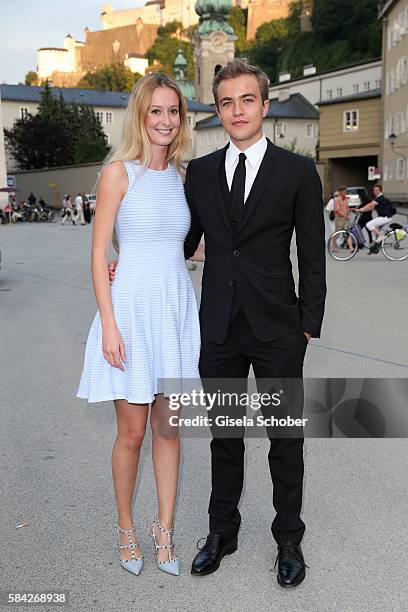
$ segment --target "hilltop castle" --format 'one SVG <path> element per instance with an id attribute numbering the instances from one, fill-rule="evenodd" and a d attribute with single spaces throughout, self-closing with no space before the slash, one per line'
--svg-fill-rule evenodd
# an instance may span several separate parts
<path id="1" fill-rule="evenodd" d="M 44 47 L 37 50 L 38 79 L 40 83 L 47 79 L 53 86 L 74 87 L 87 72 L 106 65 L 117 64 L 124 64 L 134 72 L 145 73 L 148 63 L 144 56 L 155 40 L 158 28 L 174 20 L 180 21 L 185 29 L 198 23 L 200 16 L 207 15 L 209 9 L 218 11 L 216 21 L 220 20 L 222 0 L 208 0 L 204 3 L 196 0 L 149 0 L 143 7 L 123 10 L 114 10 L 113 5 L 104 5 L 101 14 L 101 30 L 92 32 L 88 27 L 84 30 L 85 42 L 77 41 L 69 34 L 65 37 L 62 48 Z M 257 30 L 263 23 L 289 16 L 291 0 L 228 0 L 224 8 L 233 5 L 248 9 L 247 40 L 253 40 Z M 304 0 L 301 21 L 302 31 L 311 30 L 311 14 L 312 0 Z"/>

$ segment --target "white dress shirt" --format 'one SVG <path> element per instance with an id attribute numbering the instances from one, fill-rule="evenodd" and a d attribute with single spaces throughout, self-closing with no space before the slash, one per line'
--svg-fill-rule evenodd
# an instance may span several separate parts
<path id="1" fill-rule="evenodd" d="M 227 182 L 229 190 L 231 190 L 232 183 L 235 170 L 238 164 L 240 153 L 245 153 L 246 157 L 245 163 L 246 171 L 245 187 L 244 202 L 245 202 L 248 196 L 267 148 L 267 141 L 264 133 L 261 138 L 247 149 L 242 151 L 231 142 L 226 152 L 225 161 L 225 169 Z"/>

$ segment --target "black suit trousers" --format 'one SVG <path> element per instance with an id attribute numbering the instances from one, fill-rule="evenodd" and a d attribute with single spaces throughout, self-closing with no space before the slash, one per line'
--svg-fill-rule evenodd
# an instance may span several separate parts
<path id="1" fill-rule="evenodd" d="M 225 343 L 218 344 L 202 339 L 200 362 L 200 375 L 207 391 L 212 386 L 228 392 L 246 392 L 249 369 L 252 364 L 259 392 L 266 391 L 267 379 L 297 379 L 302 386 L 303 361 L 308 341 L 303 332 L 297 332 L 271 341 L 261 342 L 255 336 L 243 312 L 234 312 Z M 291 437 L 275 437 L 267 430 L 270 441 L 268 460 L 273 486 L 273 503 L 276 514 L 271 526 L 273 536 L 278 543 L 288 541 L 300 543 L 306 526 L 300 517 L 301 511 L 304 467 L 303 460 L 303 431 Z M 211 441 L 212 487 L 209 508 L 210 531 L 223 530 L 238 532 L 241 520 L 238 508 L 244 481 L 244 427 L 241 431 L 235 427 L 233 432 L 225 438 L 218 428 Z M 293 416 L 302 416 L 303 395 L 301 405 L 294 408 Z M 225 408 L 213 408 L 213 418 L 217 411 L 227 412 Z M 243 408 L 236 406 L 235 414 L 241 415 Z"/>

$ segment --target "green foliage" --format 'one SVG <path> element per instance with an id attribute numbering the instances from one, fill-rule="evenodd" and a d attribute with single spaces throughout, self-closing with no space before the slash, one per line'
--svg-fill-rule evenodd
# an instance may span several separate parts
<path id="1" fill-rule="evenodd" d="M 17 120 L 11 130 L 4 129 L 6 146 L 22 170 L 26 170 L 99 161 L 105 157 L 109 149 L 106 138 L 101 125 L 92 108 L 84 105 L 67 104 L 61 96 L 54 97 L 47 82 L 41 94 L 41 101 L 36 114 Z"/>
<path id="2" fill-rule="evenodd" d="M 91 89 L 107 91 L 130 92 L 135 84 L 142 76 L 138 73 L 134 73 L 128 68 L 120 64 L 112 64 L 114 65 L 104 66 L 91 72 L 86 73 L 76 86 L 85 89 Z"/>
<path id="3" fill-rule="evenodd" d="M 162 71 L 172 78 L 174 77 L 173 70 L 174 63 L 179 49 L 181 49 L 187 61 L 188 67 L 188 79 L 194 80 L 194 53 L 192 43 L 178 39 L 172 35 L 181 30 L 182 24 L 177 21 L 173 21 L 159 28 L 157 36 L 153 44 L 147 52 L 146 56 L 149 61 L 149 65 L 153 65 L 156 61 L 156 65 L 152 66 L 154 70 Z"/>
<path id="4" fill-rule="evenodd" d="M 260 67 L 265 71 L 272 82 L 277 80 L 279 68 L 279 59 L 287 44 L 288 40 L 288 25 L 285 19 L 279 19 L 263 24 L 257 31 L 255 40 L 249 52 L 249 61 Z"/>
<path id="5" fill-rule="evenodd" d="M 237 6 L 231 7 L 228 17 L 228 23 L 233 27 L 235 35 L 239 38 L 235 42 L 235 53 L 236 57 L 243 57 L 247 55 L 249 47 L 249 42 L 246 38 L 247 20 L 247 9 L 244 10 Z"/>
<path id="6" fill-rule="evenodd" d="M 38 83 L 38 77 L 37 73 L 33 71 L 29 71 L 25 76 L 25 85 L 30 85 L 28 86 L 37 85 Z"/>
<path id="7" fill-rule="evenodd" d="M 108 152 L 107 140 L 99 119 L 94 112 L 92 107 L 88 105 L 67 105 L 69 109 L 69 122 L 71 135 L 72 163 L 77 164 L 96 162 L 104 158 Z"/>
<path id="8" fill-rule="evenodd" d="M 319 72 L 337 68 L 356 62 L 375 58 L 381 56 L 381 26 L 377 18 L 377 0 L 313 0 L 313 32 L 300 32 L 301 1 L 297 0 L 291 6 L 290 17 L 263 24 L 257 31 L 255 40 L 249 52 L 249 60 L 265 70 L 272 82 L 277 82 L 279 72 L 288 70 L 293 77 L 302 76 L 303 65 L 314 64 Z"/>

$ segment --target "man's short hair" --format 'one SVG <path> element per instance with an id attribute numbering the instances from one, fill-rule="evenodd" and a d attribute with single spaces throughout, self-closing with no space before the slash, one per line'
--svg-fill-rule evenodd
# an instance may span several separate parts
<path id="1" fill-rule="evenodd" d="M 376 184 L 372 187 L 374 188 L 376 187 L 380 189 L 381 192 L 382 190 L 382 185 L 380 184 Z"/>
<path id="2" fill-rule="evenodd" d="M 269 80 L 266 74 L 259 68 L 248 63 L 241 59 L 235 59 L 218 71 L 213 79 L 212 90 L 217 108 L 218 106 L 218 87 L 222 81 L 235 78 L 246 74 L 255 76 L 258 82 L 262 101 L 263 102 L 269 99 Z"/>
<path id="3" fill-rule="evenodd" d="M 347 189 L 347 187 L 343 185 L 339 187 L 338 190 L 339 192 L 344 191 L 348 190 Z"/>

